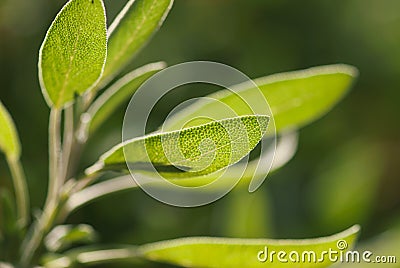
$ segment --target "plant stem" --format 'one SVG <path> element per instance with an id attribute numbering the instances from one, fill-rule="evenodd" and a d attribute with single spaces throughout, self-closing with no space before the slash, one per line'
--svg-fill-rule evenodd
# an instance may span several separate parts
<path id="1" fill-rule="evenodd" d="M 7 160 L 13 179 L 14 187 L 15 191 L 18 214 L 19 224 L 21 227 L 25 227 L 29 220 L 29 194 L 26 182 L 26 180 L 23 168 L 19 159 L 7 158 Z"/>
<path id="2" fill-rule="evenodd" d="M 70 174 L 70 170 L 69 170 L 71 159 L 73 156 L 71 153 L 73 144 L 74 142 L 74 106 L 72 105 L 65 109 L 64 127 L 63 146 L 62 150 L 63 152 L 62 158 L 63 162 L 62 179 L 63 182 L 68 179 L 73 174 Z"/>
<path id="3" fill-rule="evenodd" d="M 62 110 L 57 108 L 52 108 L 50 113 L 49 126 L 49 184 L 47 198 L 46 202 L 45 207 L 54 200 L 57 200 L 58 198 L 59 191 L 62 185 L 62 178 L 60 170 L 63 171 L 61 166 L 62 162 L 61 143 L 61 120 Z"/>
<path id="4" fill-rule="evenodd" d="M 32 226 L 31 235 L 26 237 L 21 247 L 21 267 L 27 267 L 31 261 L 34 255 L 41 243 L 45 234 L 51 227 L 57 216 L 60 199 L 60 192 L 63 183 L 62 172 L 62 163 L 61 136 L 61 123 L 62 109 L 56 108 L 52 108 L 50 112 L 49 125 L 49 174 L 47 199 L 45 203 L 43 212 L 40 216 L 36 223 Z"/>
<path id="5" fill-rule="evenodd" d="M 120 248 L 104 248 L 84 250 L 78 253 L 71 256 L 64 256 L 53 260 L 48 263 L 49 267 L 66 267 L 64 263 L 68 263 L 72 266 L 77 265 L 87 266 L 99 264 L 107 264 L 111 263 L 120 262 L 136 264 L 144 264 L 146 261 L 142 259 L 137 247 L 133 246 L 120 246 Z"/>
<path id="6" fill-rule="evenodd" d="M 35 253 L 39 247 L 46 233 L 48 232 L 56 218 L 58 213 L 58 207 L 57 200 L 53 199 L 47 204 L 39 218 L 32 227 L 31 236 L 26 238 L 23 243 L 21 249 L 21 260 L 20 267 L 24 268 L 28 267 Z"/>

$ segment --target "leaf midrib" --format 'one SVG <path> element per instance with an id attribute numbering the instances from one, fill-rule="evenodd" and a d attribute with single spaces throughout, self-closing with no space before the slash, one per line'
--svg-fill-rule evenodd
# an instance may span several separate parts
<path id="1" fill-rule="evenodd" d="M 76 39 L 74 44 L 74 48 L 73 49 L 72 54 L 70 57 L 69 64 L 65 79 L 62 87 L 60 90 L 59 98 L 58 99 L 57 106 L 61 105 L 60 104 L 60 100 L 61 100 L 64 98 L 65 92 L 68 82 L 72 67 L 72 63 L 75 58 L 77 52 L 77 48 L 78 42 L 80 38 L 83 27 L 80 25 Z M 89 7 L 88 5 L 84 13 L 84 21 L 86 21 L 87 16 Z"/>

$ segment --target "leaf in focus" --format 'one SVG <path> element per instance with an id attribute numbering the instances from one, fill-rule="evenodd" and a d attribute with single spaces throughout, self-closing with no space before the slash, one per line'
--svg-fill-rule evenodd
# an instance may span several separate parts
<path id="1" fill-rule="evenodd" d="M 119 70 L 125 66 L 131 59 L 149 40 L 152 36 L 161 26 L 173 4 L 173 0 L 129 0 L 128 2 L 109 27 L 108 35 L 109 35 L 107 63 L 104 70 L 103 81 L 107 82 L 113 78 Z"/>
<path id="2" fill-rule="evenodd" d="M 102 74 L 106 58 L 107 49 L 105 44 L 107 43 L 105 10 L 102 0 L 70 0 L 62 9 L 58 14 L 49 29 L 40 50 L 39 61 L 39 78 L 43 94 L 49 106 L 60 108 L 73 101 L 75 94 L 80 95 L 89 90 L 96 84 Z"/>
<path id="3" fill-rule="evenodd" d="M 235 268 L 250 267 L 268 267 L 272 268 L 287 267 L 327 267 L 333 264 L 329 259 L 328 254 L 323 255 L 323 251 L 329 251 L 329 249 L 340 251 L 337 244 L 339 240 L 344 240 L 348 246 L 344 251 L 353 248 L 359 232 L 359 226 L 356 225 L 340 233 L 331 236 L 313 239 L 289 240 L 253 239 L 223 238 L 201 237 L 176 239 L 168 241 L 152 243 L 138 248 L 139 254 L 145 258 L 153 261 L 162 262 L 185 267 L 213 268 L 226 267 Z M 281 251 L 287 252 L 285 257 L 288 262 L 284 263 L 277 260 L 277 253 Z M 266 261 L 262 262 L 258 260 L 258 256 L 261 250 L 265 252 L 266 246 L 268 252 Z M 298 261 L 294 262 L 297 258 L 295 254 L 290 255 L 292 251 L 298 252 Z M 315 263 L 313 254 L 307 255 L 310 251 L 315 252 Z M 272 251 L 276 251 L 272 260 L 270 255 Z M 266 254 L 261 254 L 260 259 L 264 258 Z M 308 262 L 309 255 L 311 261 Z M 301 262 L 303 257 L 305 261 Z"/>
<path id="4" fill-rule="evenodd" d="M 95 184 L 78 192 L 73 194 L 69 199 L 66 205 L 67 210 L 69 213 L 99 198 L 119 192 L 135 189 L 137 186 L 130 175 L 123 175 L 125 176 L 118 177 Z M 206 185 L 214 181 L 222 175 L 226 175 L 228 179 L 223 181 L 230 182 L 237 179 L 238 174 L 242 174 L 240 182 L 235 187 L 247 186 L 253 178 L 256 171 L 258 161 L 253 160 L 248 162 L 244 173 L 242 165 L 246 165 L 243 163 L 238 163 L 231 167 L 230 168 L 234 171 L 229 174 L 223 174 L 223 171 L 215 172 L 211 174 L 183 179 L 171 179 L 170 181 L 175 184 L 186 187 L 196 187 Z M 283 133 L 279 140 L 277 145 L 274 163 L 271 168 L 270 172 L 273 172 L 287 163 L 293 156 L 297 150 L 298 137 L 296 132 L 292 132 L 290 133 Z M 254 202 L 259 203 L 260 209 L 262 206 L 264 201 L 260 197 L 254 198 L 249 198 Z M 257 210 L 257 204 L 251 208 L 252 214 L 255 214 Z M 219 183 L 217 187 L 225 187 L 225 183 Z M 242 202 L 240 206 L 244 210 L 246 204 Z M 263 163 L 265 158 L 261 158 L 259 163 Z M 230 177 L 230 174 L 235 174 L 235 177 Z M 264 211 L 269 209 L 263 207 Z M 258 211 L 260 217 L 262 213 Z M 154 184 L 158 182 L 150 182 Z M 225 197 L 229 200 L 230 197 Z M 249 196 L 247 193 L 246 198 Z M 266 225 L 268 224 L 260 223 Z"/>
<path id="5" fill-rule="evenodd" d="M 92 133 L 96 131 L 101 125 L 122 103 L 126 102 L 141 85 L 149 78 L 154 74 L 164 68 L 165 68 L 165 63 L 161 62 L 149 64 L 137 69 L 130 73 L 126 75 L 114 84 L 100 96 L 96 100 L 91 106 L 87 112 L 90 117 L 89 128 L 89 132 Z"/>
<path id="6" fill-rule="evenodd" d="M 94 242 L 97 236 L 95 230 L 90 225 L 84 224 L 80 224 L 75 226 L 73 225 L 61 225 L 54 227 L 50 233 L 46 237 L 44 241 L 46 248 L 51 252 L 55 252 L 63 250 L 75 244 L 80 244 L 85 243 L 83 244 Z"/>
<path id="7" fill-rule="evenodd" d="M 21 151 L 20 147 L 20 143 L 16 128 L 12 119 L 10 115 L 6 109 L 0 100 L 0 149 L 7 157 L 7 158 L 15 160 L 19 159 Z"/>
<path id="8" fill-rule="evenodd" d="M 304 70 L 278 74 L 256 79 L 254 81 L 265 97 L 271 109 L 274 119 L 277 133 L 287 129 L 299 128 L 316 120 L 328 112 L 346 93 L 350 88 L 354 79 L 357 75 L 357 70 L 353 67 L 346 65 L 331 65 L 329 66 L 316 67 Z M 258 91 L 253 84 L 246 83 L 232 87 L 239 90 L 238 94 L 228 90 L 223 90 L 209 95 L 206 102 L 200 101 L 184 109 L 168 119 L 162 127 L 166 130 L 173 130 L 178 129 L 183 125 L 188 127 L 197 125 L 204 124 L 204 118 L 222 119 L 227 116 L 220 108 L 220 101 L 228 106 L 239 115 L 247 114 L 251 111 L 247 104 L 243 102 L 242 98 L 248 100 L 259 98 Z M 264 105 L 264 101 L 258 101 L 262 107 Z M 258 103 L 256 99 L 251 103 Z M 210 99 L 216 100 L 210 103 Z"/>
<path id="9" fill-rule="evenodd" d="M 234 180 L 241 174 L 241 178 L 236 187 L 248 187 L 248 185 L 254 177 L 257 172 L 258 163 L 265 163 L 269 161 L 269 156 L 265 155 L 245 163 L 237 163 L 231 167 L 231 172 L 227 174 L 221 171 L 202 176 L 183 179 L 172 179 L 171 182 L 186 187 L 196 187 L 205 185 L 214 181 L 222 176 L 225 178 L 217 187 L 223 187 L 228 186 L 223 182 L 228 182 Z M 285 133 L 282 133 L 279 139 L 276 147 L 274 161 L 269 172 L 274 172 L 283 166 L 292 159 L 297 150 L 298 139 L 297 132 L 289 132 Z M 232 175 L 233 175 L 232 179 L 227 179 Z"/>
<path id="10" fill-rule="evenodd" d="M 259 142 L 267 129 L 269 116 L 249 115 L 212 122 L 199 126 L 177 131 L 153 134 L 131 140 L 117 146 L 112 149 L 101 157 L 99 162 L 87 170 L 88 174 L 104 170 L 127 170 L 126 162 L 130 162 L 130 167 L 137 171 L 153 171 L 150 167 L 154 166 L 158 173 L 167 177 L 184 178 L 209 174 L 227 167 L 239 161 L 249 153 Z"/>

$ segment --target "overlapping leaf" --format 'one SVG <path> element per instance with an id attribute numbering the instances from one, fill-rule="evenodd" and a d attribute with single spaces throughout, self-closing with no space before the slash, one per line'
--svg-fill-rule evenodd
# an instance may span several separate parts
<path id="1" fill-rule="evenodd" d="M 196 127 L 183 129 L 183 130 L 150 135 L 131 140 L 117 146 L 101 157 L 100 161 L 92 167 L 88 169 L 88 174 L 102 170 L 113 169 L 126 169 L 125 159 L 130 164 L 130 168 L 137 170 L 152 170 L 148 164 L 151 163 L 159 173 L 171 177 L 191 177 L 209 174 L 224 168 L 237 162 L 249 153 L 258 143 L 266 131 L 269 117 L 266 116 L 251 115 L 222 120 L 209 123 Z"/>

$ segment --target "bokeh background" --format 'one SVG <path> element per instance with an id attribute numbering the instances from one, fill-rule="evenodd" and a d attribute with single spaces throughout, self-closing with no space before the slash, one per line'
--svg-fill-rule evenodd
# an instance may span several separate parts
<path id="1" fill-rule="evenodd" d="M 139 244 L 165 239 L 195 235 L 245 237 L 299 238 L 329 235 L 357 223 L 363 226 L 361 241 L 366 242 L 389 229 L 400 237 L 400 120 L 400 0 L 306 0 L 298 1 L 280 0 L 177 0 L 164 25 L 152 41 L 133 61 L 126 71 L 146 63 L 162 60 L 170 65 L 193 60 L 212 60 L 230 65 L 255 78 L 275 73 L 334 63 L 344 63 L 356 66 L 360 71 L 360 76 L 354 88 L 344 100 L 323 118 L 301 130 L 297 155 L 284 167 L 270 176 L 255 194 L 248 194 L 245 189 L 238 189 L 222 199 L 208 206 L 188 209 L 171 207 L 153 200 L 139 189 L 110 196 L 79 210 L 67 220 L 71 223 L 89 223 L 100 233 L 99 242 Z M 0 98 L 15 119 L 23 145 L 23 161 L 29 181 L 33 208 L 42 206 L 47 187 L 47 137 L 48 109 L 42 97 L 37 77 L 37 61 L 39 47 L 52 20 L 65 1 L 59 0 L 0 0 Z M 120 141 L 122 119 L 125 106 L 121 108 L 89 144 L 81 167 L 89 165 L 103 152 Z M 12 187 L 5 160 L 0 156 L 0 187 Z M 106 0 L 109 23 L 126 0 Z M 204 95 L 210 92 L 208 88 L 195 87 L 196 95 Z M 194 89 L 188 88 L 187 93 L 174 97 L 184 99 L 192 94 Z M 154 126 L 166 115 L 160 113 L 159 119 L 155 118 Z"/>

